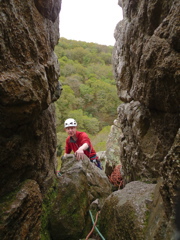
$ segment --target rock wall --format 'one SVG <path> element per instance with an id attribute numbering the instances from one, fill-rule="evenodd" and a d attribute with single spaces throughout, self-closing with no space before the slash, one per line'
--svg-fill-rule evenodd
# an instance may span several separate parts
<path id="1" fill-rule="evenodd" d="M 121 152 L 120 148 L 119 147 L 119 140 L 120 142 L 122 132 L 121 131 L 121 127 L 118 120 L 116 120 L 118 119 L 114 120 L 114 125 L 111 126 L 110 132 L 108 136 L 108 139 L 106 145 L 106 159 L 107 157 L 106 163 L 105 172 L 107 176 L 110 176 L 112 172 L 116 165 L 121 164 L 120 158 Z"/>
<path id="2" fill-rule="evenodd" d="M 119 98 L 125 103 L 118 107 L 118 115 L 123 134 L 121 138 L 121 143 L 123 150 L 121 153 L 121 159 L 123 164 L 127 182 L 140 179 L 157 179 L 161 174 L 160 169 L 164 158 L 170 149 L 173 143 L 179 127 L 180 94 L 179 75 L 178 63 L 180 59 L 179 55 L 180 45 L 178 36 L 180 32 L 179 21 L 179 1 L 175 0 L 167 1 L 158 0 L 148 1 L 144 1 L 119 0 L 119 4 L 123 10 L 123 20 L 117 24 L 115 35 L 116 41 L 113 56 L 114 73 L 117 85 Z"/>
<path id="3" fill-rule="evenodd" d="M 155 183 L 160 177 L 162 180 L 160 191 L 163 202 L 163 206 L 166 213 L 167 220 L 165 225 L 166 231 L 172 234 L 172 227 L 174 223 L 175 207 L 180 189 L 180 180 L 179 182 L 180 168 L 179 133 L 180 93 L 180 86 L 179 67 L 180 57 L 179 53 L 180 49 L 180 41 L 178 36 L 180 35 L 179 17 L 180 2 L 176 0 L 152 0 L 154 1 L 138 0 L 134 1 L 128 0 L 119 0 L 119 4 L 123 10 L 123 20 L 118 23 L 115 30 L 116 43 L 114 48 L 113 57 L 114 76 L 115 76 L 119 97 L 124 103 L 118 107 L 118 119 L 122 132 L 120 136 L 120 158 L 122 163 L 125 183 L 140 180 Z M 165 239 L 170 239 L 167 234 Z"/>
<path id="4" fill-rule="evenodd" d="M 59 19 L 58 17 L 61 5 L 61 0 L 50 1 L 46 0 L 29 0 L 25 1 L 15 0 L 10 0 L 6 1 L 1 1 L 0 22 L 1 29 L 0 56 L 0 150 L 0 167 L 1 171 L 0 178 L 0 196 L 1 200 L 0 207 L 1 215 L 0 224 L 0 239 L 16 239 L 17 235 L 22 239 L 40 239 L 40 218 L 42 206 L 42 200 L 44 195 L 52 184 L 55 175 L 56 137 L 54 110 L 53 102 L 59 97 L 61 88 L 58 83 L 59 73 L 59 67 L 57 59 L 54 53 L 54 48 L 59 38 Z M 14 225 L 15 219 L 22 219 Z M 38 213 L 34 219 L 34 211 Z"/>

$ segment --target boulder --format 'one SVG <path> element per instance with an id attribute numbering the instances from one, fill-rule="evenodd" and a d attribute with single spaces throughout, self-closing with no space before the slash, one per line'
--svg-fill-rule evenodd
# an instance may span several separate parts
<path id="1" fill-rule="evenodd" d="M 42 201 L 43 201 L 41 192 L 39 187 L 36 181 L 32 180 L 28 180 L 21 185 L 17 191 L 10 194 L 1 198 L 0 207 L 1 211 L 0 220 L 0 240 L 23 239 L 33 239 L 40 240 L 41 221 L 42 207 Z"/>
<path id="2" fill-rule="evenodd" d="M 166 226 L 167 220 L 166 215 L 164 210 L 162 198 L 160 196 L 159 190 L 160 184 L 149 184 L 138 181 L 133 182 L 129 183 L 121 190 L 112 193 L 106 200 L 101 210 L 99 222 L 100 226 L 100 231 L 105 238 L 105 239 L 118 240 L 136 240 L 167 239 L 171 239 L 169 235 L 167 238 Z"/>
<path id="3" fill-rule="evenodd" d="M 107 177 L 104 172 L 97 167 L 86 157 L 81 161 L 76 160 L 75 155 L 67 155 L 67 157 L 63 159 L 62 163 L 62 167 L 60 171 L 61 175 L 58 179 L 58 190 L 57 197 L 53 203 L 52 210 L 50 216 L 50 232 L 54 240 L 59 239 L 67 240 L 69 239 L 76 240 L 83 236 L 83 233 L 88 221 L 90 205 L 98 198 L 99 204 L 100 209 L 106 197 L 110 195 L 111 191 L 111 185 Z M 91 228 L 90 226 L 89 232 Z"/>

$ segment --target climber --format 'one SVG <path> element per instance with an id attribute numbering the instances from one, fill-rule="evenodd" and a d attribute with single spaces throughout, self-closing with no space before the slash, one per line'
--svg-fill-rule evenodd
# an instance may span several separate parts
<path id="1" fill-rule="evenodd" d="M 99 160 L 88 136 L 85 132 L 81 132 L 77 131 L 77 124 L 76 120 L 72 119 L 73 118 L 68 118 L 64 123 L 64 127 L 66 132 L 68 135 L 67 139 L 66 140 L 65 152 L 64 156 L 72 151 L 74 151 L 77 160 L 83 160 L 84 158 L 84 154 L 89 158 L 91 162 L 92 162 L 98 167 L 101 169 L 102 169 L 100 160 Z"/>

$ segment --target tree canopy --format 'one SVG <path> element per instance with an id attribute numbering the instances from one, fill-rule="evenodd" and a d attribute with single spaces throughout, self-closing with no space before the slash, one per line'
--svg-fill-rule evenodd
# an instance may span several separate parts
<path id="1" fill-rule="evenodd" d="M 79 129 L 93 135 L 98 134 L 102 129 L 104 127 L 112 125 L 114 120 L 117 116 L 117 107 L 120 103 L 117 94 L 117 90 L 113 76 L 112 63 L 112 53 L 113 47 L 111 46 L 100 45 L 95 43 L 89 43 L 80 41 L 70 40 L 63 38 L 61 38 L 56 46 L 55 51 L 59 61 L 61 74 L 59 80 L 61 82 L 63 90 L 60 98 L 56 103 L 57 132 L 62 132 L 64 129 L 63 125 L 65 118 L 72 117 L 77 120 Z"/>

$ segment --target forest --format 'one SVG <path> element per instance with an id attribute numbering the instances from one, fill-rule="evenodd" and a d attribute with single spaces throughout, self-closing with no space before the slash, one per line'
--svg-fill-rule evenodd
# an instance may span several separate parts
<path id="1" fill-rule="evenodd" d="M 66 118 L 75 118 L 78 123 L 78 130 L 87 132 L 97 152 L 98 151 L 106 151 L 106 143 L 110 128 L 117 116 L 117 108 L 120 103 L 117 94 L 117 89 L 113 75 L 112 62 L 112 56 L 113 46 L 100 45 L 95 43 L 89 43 L 81 41 L 69 40 L 65 38 L 60 38 L 55 50 L 60 66 L 60 76 L 59 80 L 62 86 L 62 94 L 55 104 L 56 110 L 57 138 L 58 142 L 58 155 L 61 156 L 64 147 L 66 135 L 63 124 Z"/>

